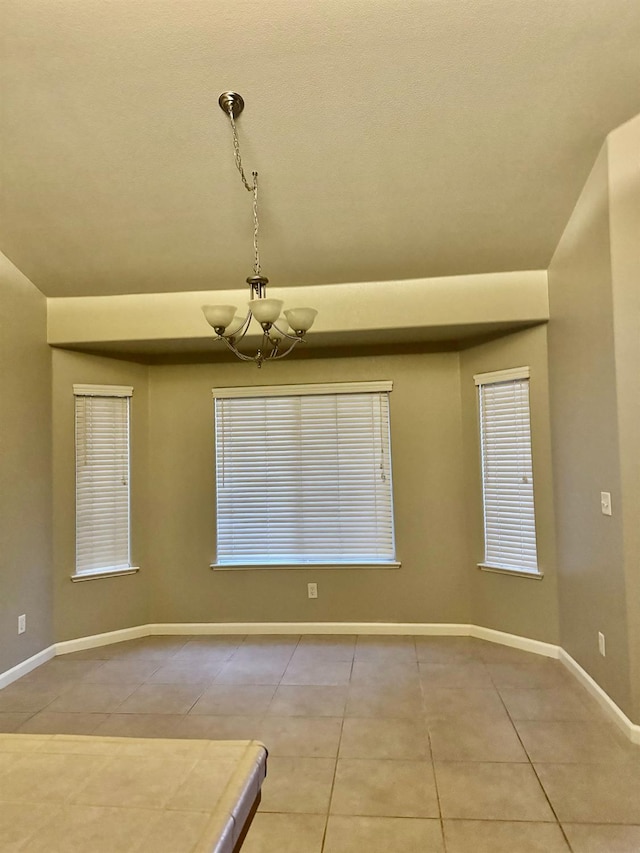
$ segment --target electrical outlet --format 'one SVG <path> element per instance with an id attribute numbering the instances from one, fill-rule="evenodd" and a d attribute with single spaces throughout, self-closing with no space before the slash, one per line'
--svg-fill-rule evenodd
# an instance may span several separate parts
<path id="1" fill-rule="evenodd" d="M 18 616 L 18 634 L 26 633 L 26 616 L 27 615 L 23 614 Z"/>
<path id="2" fill-rule="evenodd" d="M 602 514 L 610 516 L 612 515 L 611 500 L 611 494 L 607 492 L 601 492 L 601 508 Z"/>
<path id="3" fill-rule="evenodd" d="M 317 583 L 308 583 L 308 599 L 318 599 L 318 592 Z"/>
<path id="4" fill-rule="evenodd" d="M 600 654 L 604 657 L 606 656 L 605 636 L 602 632 L 598 632 L 598 645 Z"/>

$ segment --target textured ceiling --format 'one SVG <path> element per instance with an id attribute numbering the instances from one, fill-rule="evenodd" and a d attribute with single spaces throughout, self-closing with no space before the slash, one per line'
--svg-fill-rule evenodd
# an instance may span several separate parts
<path id="1" fill-rule="evenodd" d="M 234 171 L 229 123 L 216 105 L 219 92 L 234 88 L 248 104 L 238 124 L 246 167 L 260 171 L 263 270 L 278 286 L 385 280 L 546 267 L 606 133 L 640 111 L 640 2 L 636 0 L 305 0 L 234 0 L 4 0 L 2 8 L 2 179 L 0 249 L 48 296 L 224 289 L 240 286 L 251 270 L 251 199 Z"/>

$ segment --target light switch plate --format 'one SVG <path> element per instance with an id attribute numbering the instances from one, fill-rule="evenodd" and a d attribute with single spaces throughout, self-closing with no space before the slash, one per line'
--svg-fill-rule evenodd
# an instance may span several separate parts
<path id="1" fill-rule="evenodd" d="M 611 502 L 611 494 L 607 492 L 601 492 L 601 508 L 602 514 L 610 516 L 612 515 Z"/>

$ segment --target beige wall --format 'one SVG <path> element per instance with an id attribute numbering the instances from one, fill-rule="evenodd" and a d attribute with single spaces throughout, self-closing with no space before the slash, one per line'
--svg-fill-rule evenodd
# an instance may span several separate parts
<path id="1" fill-rule="evenodd" d="M 468 579 L 473 622 L 483 626 L 556 644 L 559 639 L 552 476 L 549 417 L 546 327 L 537 327 L 465 350 L 461 355 L 461 379 L 466 507 L 468 515 L 468 534 L 472 566 Z M 541 580 L 483 571 L 474 566 L 484 557 L 482 493 L 478 409 L 474 374 L 526 365 L 531 369 L 530 391 L 532 451 L 535 497 L 536 534 L 539 566 L 544 575 Z"/>
<path id="2" fill-rule="evenodd" d="M 53 349 L 53 401 L 54 595 L 54 634 L 57 641 L 148 623 L 149 582 L 152 575 L 147 558 L 147 535 L 152 531 L 147 519 L 148 454 L 147 449 L 148 408 L 147 367 L 125 362 Z M 132 385 L 134 389 L 131 405 L 131 525 L 132 561 L 143 570 L 135 575 L 95 579 L 74 583 L 69 579 L 75 570 L 75 463 L 73 387 L 75 383 Z"/>
<path id="3" fill-rule="evenodd" d="M 154 533 L 150 546 L 150 566 L 154 576 L 152 612 L 158 621 L 302 621 L 469 622 L 469 568 L 466 546 L 461 451 L 459 374 L 457 353 L 283 362 L 257 370 L 254 366 L 238 363 L 222 366 L 166 366 L 150 368 L 150 495 L 149 524 Z M 215 558 L 215 497 L 212 386 L 391 379 L 395 383 L 391 398 L 392 448 L 397 550 L 402 566 L 399 570 L 334 569 L 211 571 L 209 565 Z M 308 581 L 318 582 L 319 598 L 313 602 L 306 597 Z"/>
<path id="4" fill-rule="evenodd" d="M 50 419 L 51 385 L 51 354 L 46 342 L 46 303 L 44 297 L 4 256 L 0 255 L 0 602 L 0 674 L 50 645 L 52 641 L 51 528 L 51 442 Z M 27 616 L 27 632 L 17 635 L 17 621 L 20 614 Z"/>
<path id="5" fill-rule="evenodd" d="M 621 478 L 611 259 L 608 152 L 606 145 L 601 151 L 565 231 L 549 269 L 550 309 L 549 350 L 553 453 L 558 556 L 561 644 L 630 717 L 634 712 L 631 693 L 624 555 Z M 613 516 L 603 516 L 600 507 L 600 491 L 611 492 Z M 598 654 L 598 631 L 606 636 L 606 659 Z"/>
<path id="6" fill-rule="evenodd" d="M 640 426 L 640 115 L 611 133 L 608 142 L 610 241 L 611 247 L 611 273 L 613 300 L 620 464 L 620 482 L 623 531 L 623 554 L 629 639 L 629 655 L 632 699 L 636 722 L 640 720 L 640 445 L 638 437 Z"/>

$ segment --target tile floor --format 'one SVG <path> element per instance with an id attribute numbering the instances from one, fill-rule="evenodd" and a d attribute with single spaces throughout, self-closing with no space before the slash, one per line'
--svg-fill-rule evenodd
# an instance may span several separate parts
<path id="1" fill-rule="evenodd" d="M 471 638 L 348 636 L 149 637 L 58 657 L 0 691 L 0 731 L 176 738 L 258 738 L 269 747 L 270 758 L 261 807 L 245 843 L 243 853 L 585 853 L 638 853 L 640 849 L 640 748 L 626 741 L 557 662 Z"/>

